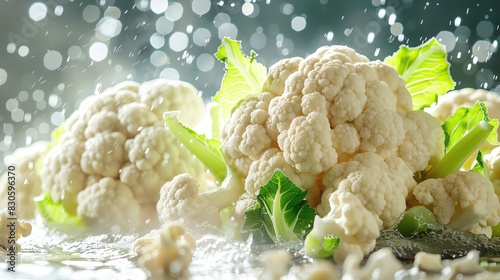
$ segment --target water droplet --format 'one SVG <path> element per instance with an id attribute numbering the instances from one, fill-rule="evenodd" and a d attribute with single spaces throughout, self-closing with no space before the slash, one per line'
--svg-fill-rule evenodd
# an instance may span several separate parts
<path id="1" fill-rule="evenodd" d="M 160 14 L 166 11 L 168 6 L 168 1 L 166 0 L 151 0 L 151 4 L 150 5 L 151 11 L 152 11 L 156 14 Z"/>
<path id="2" fill-rule="evenodd" d="M 193 41 L 196 45 L 201 46 L 205 46 L 209 41 L 211 37 L 211 33 L 209 29 L 203 28 L 199 28 L 195 30 L 192 36 L 193 36 Z"/>
<path id="3" fill-rule="evenodd" d="M 204 54 L 199 55 L 196 60 L 196 65 L 199 70 L 204 72 L 208 72 L 212 70 L 215 64 L 215 61 L 214 56 L 206 53 L 202 53 Z"/>
<path id="4" fill-rule="evenodd" d="M 162 51 L 157 50 L 153 52 L 150 57 L 150 63 L 154 66 L 159 67 L 164 65 L 168 63 L 169 61 L 169 59 L 167 55 Z"/>
<path id="5" fill-rule="evenodd" d="M 392 13 L 389 17 L 388 19 L 388 23 L 389 25 L 393 25 L 395 22 L 396 18 L 396 14 Z"/>
<path id="6" fill-rule="evenodd" d="M 403 32 L 404 28 L 402 24 L 398 22 L 396 22 L 391 25 L 390 30 L 392 35 L 397 36 L 401 35 Z"/>
<path id="7" fill-rule="evenodd" d="M 446 50 L 449 54 L 454 49 L 456 45 L 457 39 L 453 33 L 449 31 L 442 31 L 437 34 L 436 38 L 441 44 L 445 45 L 446 49 Z"/>
<path id="8" fill-rule="evenodd" d="M 98 20 L 100 16 L 100 8 L 94 5 L 87 5 L 83 10 L 83 19 L 87 22 L 92 23 Z"/>
<path id="9" fill-rule="evenodd" d="M 479 37 L 484 39 L 488 38 L 493 35 L 494 30 L 494 26 L 492 22 L 487 20 L 482 20 L 484 21 L 479 22 L 476 28 L 476 32 Z"/>
<path id="10" fill-rule="evenodd" d="M 59 68 L 62 64 L 63 58 L 61 54 L 57 51 L 51 50 L 44 55 L 43 61 L 44 67 L 48 69 L 49 70 L 55 70 Z"/>
<path id="11" fill-rule="evenodd" d="M 19 46 L 18 52 L 19 56 L 24 57 L 28 55 L 29 53 L 29 48 L 26 46 L 21 46 L 20 48 Z"/>
<path id="12" fill-rule="evenodd" d="M 150 38 L 150 43 L 153 48 L 158 49 L 162 48 L 164 46 L 165 42 L 165 37 L 158 33 L 154 33 Z"/>
<path id="13" fill-rule="evenodd" d="M 182 17 L 184 8 L 183 7 L 180 3 L 176 2 L 170 4 L 167 9 L 165 13 L 165 17 L 171 21 L 173 21 L 174 22 L 178 20 Z"/>
<path id="14" fill-rule="evenodd" d="M 42 20 L 46 17 L 47 13 L 47 6 L 43 3 L 39 2 L 35 2 L 37 3 L 32 4 L 29 9 L 29 16 L 32 20 L 37 22 Z"/>
<path id="15" fill-rule="evenodd" d="M 254 5 L 252 3 L 248 2 L 247 2 L 242 5 L 242 14 L 246 16 L 250 16 L 254 11 Z"/>
<path id="16" fill-rule="evenodd" d="M 157 32 L 163 35 L 165 35 L 169 33 L 173 30 L 174 24 L 173 22 L 165 17 L 160 17 L 156 22 L 155 27 Z"/>
<path id="17" fill-rule="evenodd" d="M 306 17 L 301 16 L 297 16 L 292 19 L 291 24 L 292 29 L 298 32 L 299 32 L 305 29 L 307 22 L 305 18 Z"/>
<path id="18" fill-rule="evenodd" d="M 8 76 L 6 71 L 4 69 L 0 68 L 0 86 L 4 84 L 7 80 L 7 76 Z"/>
<path id="19" fill-rule="evenodd" d="M 159 76 L 161 78 L 175 80 L 179 80 L 180 78 L 180 76 L 177 70 L 173 68 L 166 68 L 162 70 Z"/>
<path id="20" fill-rule="evenodd" d="M 107 45 L 101 42 L 97 42 L 93 44 L 92 44 L 90 48 L 89 49 L 89 55 L 91 59 L 97 62 L 99 62 L 103 60 L 107 57 L 108 52 L 108 48 Z"/>
<path id="21" fill-rule="evenodd" d="M 209 12 L 211 5 L 210 0 L 193 0 L 192 3 L 192 9 L 194 13 L 200 16 L 201 16 Z"/>
<path id="22" fill-rule="evenodd" d="M 169 41 L 169 48 L 176 52 L 180 52 L 182 51 L 188 46 L 189 40 L 188 36 L 185 33 L 181 32 L 175 32 L 170 36 Z"/>
<path id="23" fill-rule="evenodd" d="M 236 40 L 238 32 L 238 28 L 234 24 L 230 23 L 222 23 L 218 29 L 218 36 L 221 41 L 224 37 L 228 37 Z"/>

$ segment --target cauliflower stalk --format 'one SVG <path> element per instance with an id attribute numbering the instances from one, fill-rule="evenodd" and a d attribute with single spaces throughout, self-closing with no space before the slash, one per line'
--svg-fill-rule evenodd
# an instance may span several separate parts
<path id="1" fill-rule="evenodd" d="M 180 112 L 180 118 L 186 123 L 193 126 L 199 123 L 203 117 L 204 103 L 197 90 L 186 82 L 159 79 L 143 83 L 123 82 L 85 99 L 80 106 L 54 133 L 52 147 L 44 157 L 40 177 L 44 196 L 40 197 L 38 205 L 46 219 L 61 223 L 61 218 L 75 217 L 91 228 L 133 229 L 153 222 L 157 216 L 155 206 L 159 199 L 161 186 L 179 173 L 188 173 L 202 181 L 207 176 L 203 164 L 188 151 L 164 125 L 163 112 L 175 110 Z"/>

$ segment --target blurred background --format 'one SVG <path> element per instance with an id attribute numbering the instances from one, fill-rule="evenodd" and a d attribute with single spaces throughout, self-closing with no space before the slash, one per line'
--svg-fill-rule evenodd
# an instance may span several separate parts
<path id="1" fill-rule="evenodd" d="M 401 44 L 416 46 L 435 36 L 445 45 L 452 65 L 451 71 L 458 88 L 473 87 L 499 92 L 500 55 L 497 50 L 500 39 L 500 7 L 497 0 L 454 0 L 434 1 L 404 0 L 286 0 L 180 0 L 176 1 L 158 0 L 62 0 L 32 1 L 0 0 L 0 136 L 1 174 L 9 155 L 17 148 L 28 145 L 38 140 L 49 140 L 51 131 L 69 116 L 86 96 L 124 80 L 144 81 L 156 78 L 180 79 L 194 84 L 207 102 L 218 89 L 224 73 L 223 65 L 213 57 L 222 38 L 226 36 L 240 40 L 246 53 L 253 49 L 258 53 L 258 60 L 268 66 L 282 58 L 293 56 L 305 56 L 323 45 L 340 44 L 348 45 L 371 59 L 383 59 L 398 49 Z"/>

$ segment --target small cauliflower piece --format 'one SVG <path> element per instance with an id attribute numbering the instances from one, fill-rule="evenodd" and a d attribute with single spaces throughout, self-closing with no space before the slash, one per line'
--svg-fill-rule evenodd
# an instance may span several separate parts
<path id="1" fill-rule="evenodd" d="M 364 265 L 360 268 L 360 264 L 362 260 L 359 255 L 353 254 L 347 257 L 343 265 L 343 271 L 345 279 L 369 280 L 373 280 L 396 279 L 394 274 L 403 269 L 402 263 L 395 257 L 390 248 L 383 248 L 372 253 Z"/>
<path id="2" fill-rule="evenodd" d="M 264 268 L 263 276 L 262 274 L 260 279 L 280 279 L 288 273 L 290 262 L 292 260 L 292 256 L 287 250 L 283 249 L 276 249 L 270 250 L 265 251 L 260 254 L 259 259 Z"/>
<path id="3" fill-rule="evenodd" d="M 36 167 L 37 161 L 47 150 L 49 142 L 45 141 L 38 141 L 28 146 L 16 149 L 12 154 L 9 161 L 9 165 L 13 165 L 16 169 L 12 172 L 16 175 L 15 182 L 15 189 L 17 205 L 16 206 L 16 216 L 21 219 L 29 220 L 35 218 L 35 207 L 34 198 L 42 193 L 41 180 L 36 171 Z M 5 172 L 0 178 L 0 205 L 7 205 L 9 187 L 8 172 Z"/>
<path id="4" fill-rule="evenodd" d="M 196 247 L 196 242 L 193 236 L 189 233 L 185 231 L 184 227 L 178 224 L 164 224 L 161 229 L 154 230 L 142 237 L 137 239 L 132 245 L 132 251 L 137 254 L 137 265 L 147 270 L 148 274 L 148 279 L 187 279 L 189 272 L 188 268 L 192 260 L 193 254 Z"/>
<path id="5" fill-rule="evenodd" d="M 422 271 L 429 272 L 440 272 L 443 268 L 442 259 L 440 254 L 432 254 L 425 252 L 421 251 L 416 254 L 415 257 L 413 265 L 415 267 Z"/>
<path id="6" fill-rule="evenodd" d="M 324 279 L 332 280 L 336 280 L 340 279 L 339 274 L 337 271 L 337 267 L 330 261 L 319 260 L 315 260 L 313 264 L 306 268 L 305 271 L 304 279 L 309 280 L 326 280 Z"/>
<path id="7" fill-rule="evenodd" d="M 16 242 L 22 236 L 26 237 L 31 234 L 32 227 L 30 223 L 24 220 L 19 219 L 15 216 L 10 215 L 10 212 L 5 208 L 0 211 L 0 252 L 5 253 L 12 251 L 19 252 L 21 249 L 21 245 Z M 15 243 L 12 242 L 15 241 Z"/>
<path id="8" fill-rule="evenodd" d="M 177 174 L 190 173 L 203 184 L 206 173 L 203 164 L 188 151 L 165 126 L 162 114 L 166 111 L 180 111 L 180 118 L 186 125 L 193 126 L 200 122 L 204 115 L 204 103 L 197 89 L 185 82 L 159 79 L 141 83 L 123 82 L 107 89 L 103 92 L 86 98 L 78 109 L 60 127 L 61 133 L 54 146 L 43 159 L 43 166 L 41 171 L 42 189 L 51 196 L 53 202 L 62 204 L 66 212 L 80 217 L 86 225 L 105 229 L 117 225 L 124 230 L 144 225 L 157 217 L 153 208 L 159 200 L 160 188 Z M 110 206 L 116 210 L 108 211 Z M 119 211 L 120 207 L 126 211 Z"/>
<path id="9" fill-rule="evenodd" d="M 495 195 L 492 183 L 478 172 L 471 172 L 457 171 L 444 178 L 430 179 L 424 181 L 418 184 L 414 189 L 408 203 L 414 205 L 423 205 L 429 208 L 434 214 L 438 222 L 449 226 L 456 229 L 466 229 L 473 228 L 478 225 L 485 228 L 498 224 L 499 220 L 498 213 L 498 209 L 500 205 L 498 197 Z"/>
<path id="10" fill-rule="evenodd" d="M 456 259 L 450 260 L 444 264 L 444 267 L 442 271 L 442 275 L 447 279 L 455 279 L 460 274 L 476 274 L 480 273 L 484 271 L 480 264 L 479 253 L 477 250 L 470 250 L 466 256 Z"/>
<path id="11" fill-rule="evenodd" d="M 378 218 L 364 206 L 360 199 L 354 194 L 350 192 L 336 191 L 329 196 L 330 211 L 322 217 L 316 216 L 314 221 L 313 228 L 306 238 L 306 253 L 310 254 L 309 249 L 314 250 L 318 248 L 308 248 L 308 239 L 314 239 L 321 240 L 327 235 L 333 235 L 339 238 L 340 242 L 338 247 L 334 252 L 334 258 L 336 262 L 342 263 L 350 253 L 356 255 L 362 258 L 373 250 L 375 246 L 376 240 L 380 235 L 378 223 Z M 311 242 L 315 244 L 319 244 L 322 242 Z"/>

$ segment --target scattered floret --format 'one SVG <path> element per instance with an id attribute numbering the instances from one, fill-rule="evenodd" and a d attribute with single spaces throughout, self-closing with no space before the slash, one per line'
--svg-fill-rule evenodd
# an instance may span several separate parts
<path id="1" fill-rule="evenodd" d="M 154 230 L 142 237 L 136 240 L 132 245 L 132 249 L 137 255 L 137 264 L 148 271 L 148 279 L 187 279 L 189 275 L 189 266 L 192 260 L 193 254 L 196 247 L 196 242 L 193 236 L 189 233 L 185 231 L 184 227 L 178 224 L 168 224 L 157 230 Z"/>

